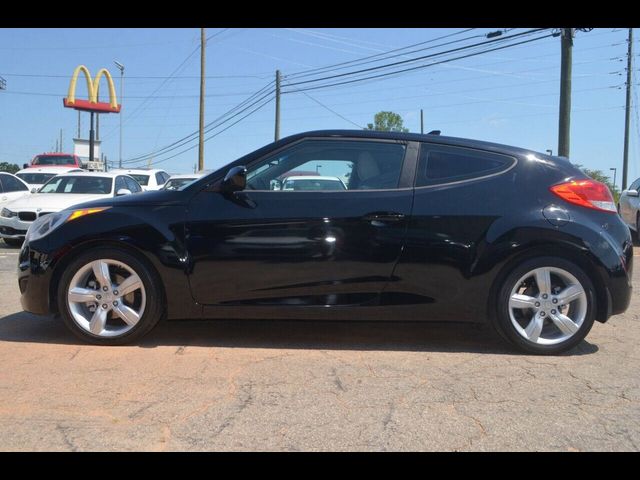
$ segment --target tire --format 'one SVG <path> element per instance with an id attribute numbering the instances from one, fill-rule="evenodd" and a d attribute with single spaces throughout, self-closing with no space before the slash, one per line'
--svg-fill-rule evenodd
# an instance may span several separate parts
<path id="1" fill-rule="evenodd" d="M 574 347 L 584 339 L 592 327 L 595 319 L 596 305 L 595 290 L 591 281 L 581 268 L 567 260 L 555 257 L 537 257 L 523 262 L 513 269 L 502 283 L 497 296 L 495 326 L 501 336 L 523 352 L 546 355 L 555 355 L 566 351 Z M 550 283 L 552 288 L 538 288 L 538 278 L 541 284 Z"/>
<path id="2" fill-rule="evenodd" d="M 5 244 L 11 247 L 21 247 L 23 243 L 23 240 L 19 239 L 4 238 L 3 241 L 4 239 Z"/>
<path id="3" fill-rule="evenodd" d="M 121 345 L 134 342 L 148 333 L 164 315 L 164 299 L 161 281 L 155 271 L 145 262 L 125 250 L 111 247 L 97 247 L 81 254 L 66 267 L 60 279 L 57 295 L 57 300 L 60 313 L 65 325 L 79 338 L 90 343 L 102 345 Z M 96 274 L 105 263 L 110 282 L 102 275 L 102 282 Z M 119 284 L 130 293 L 118 292 Z M 129 285 L 125 286 L 124 280 L 129 280 Z M 104 288 L 107 283 L 111 283 L 110 287 Z"/>

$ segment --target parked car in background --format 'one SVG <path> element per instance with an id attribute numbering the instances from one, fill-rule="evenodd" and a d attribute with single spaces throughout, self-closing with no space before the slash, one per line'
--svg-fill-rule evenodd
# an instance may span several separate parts
<path id="1" fill-rule="evenodd" d="M 70 207 L 76 204 L 94 200 L 142 192 L 141 188 L 135 180 L 127 175 L 110 173 L 81 171 L 58 175 L 51 179 L 36 193 L 24 196 L 3 205 L 0 211 L 0 236 L 8 245 L 20 245 L 24 239 L 27 230 L 36 219 Z"/>
<path id="2" fill-rule="evenodd" d="M 16 176 L 7 172 L 0 172 L 0 208 L 6 204 L 30 193 L 30 187 L 23 180 Z"/>
<path id="3" fill-rule="evenodd" d="M 60 174 L 72 172 L 79 172 L 83 171 L 82 169 L 73 167 L 49 166 L 51 167 L 32 167 L 20 170 L 15 175 L 29 185 L 30 188 L 33 192 L 33 189 L 37 190 L 50 180 L 52 178 Z"/>
<path id="4" fill-rule="evenodd" d="M 182 174 L 172 175 L 169 179 L 163 186 L 160 190 L 177 190 L 190 183 L 200 178 L 207 173 L 203 172 L 202 173 L 186 174 Z"/>
<path id="5" fill-rule="evenodd" d="M 633 251 L 629 228 L 622 222 L 608 187 L 587 176 L 567 160 L 515 147 L 452 137 L 391 132 L 337 130 L 302 133 L 272 143 L 174 192 L 163 191 L 92 201 L 34 221 L 19 257 L 18 281 L 23 309 L 38 314 L 59 313 L 69 329 L 84 340 L 98 344 L 130 343 L 148 333 L 161 318 L 176 319 L 196 318 L 354 320 L 426 320 L 493 324 L 503 337 L 525 352 L 553 355 L 579 345 L 596 321 L 603 322 L 629 308 Z M 272 190 L 273 181 L 299 171 L 321 170 L 348 179 L 345 190 Z"/>
<path id="6" fill-rule="evenodd" d="M 618 204 L 618 210 L 625 223 L 633 230 L 634 230 L 639 241 L 640 239 L 640 178 L 632 183 L 629 188 L 621 192 Z"/>
<path id="7" fill-rule="evenodd" d="M 115 169 L 110 172 L 124 173 L 131 176 L 133 178 L 138 182 L 144 191 L 148 191 L 159 190 L 166 183 L 170 176 L 166 171 L 159 169 Z"/>
<path id="8" fill-rule="evenodd" d="M 281 190 L 304 191 L 348 190 L 345 184 L 339 177 L 323 176 L 291 176 L 283 178 Z"/>
<path id="9" fill-rule="evenodd" d="M 35 156 L 29 164 L 24 164 L 23 168 L 51 166 L 74 168 L 82 168 L 82 164 L 79 157 L 77 155 L 65 153 L 44 153 Z"/>

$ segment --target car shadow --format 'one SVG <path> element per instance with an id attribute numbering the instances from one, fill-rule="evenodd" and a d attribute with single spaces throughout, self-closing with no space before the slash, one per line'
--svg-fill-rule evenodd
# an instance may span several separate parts
<path id="1" fill-rule="evenodd" d="M 271 320 L 267 321 L 247 320 L 181 320 L 162 322 L 136 345 L 142 348 L 153 348 L 161 346 L 194 346 L 228 348 L 296 349 L 434 352 L 461 352 L 511 355 L 521 353 L 505 342 L 488 326 L 481 327 L 466 323 L 378 322 L 359 321 L 355 322 Z M 60 319 L 38 316 L 23 312 L 19 312 L 0 318 L 0 341 L 82 345 L 84 343 L 69 332 Z M 598 347 L 585 340 L 576 347 L 563 355 L 583 355 L 598 352 Z"/>

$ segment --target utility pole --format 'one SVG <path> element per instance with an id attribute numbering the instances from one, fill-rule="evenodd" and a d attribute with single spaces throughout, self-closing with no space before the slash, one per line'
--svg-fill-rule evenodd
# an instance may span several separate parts
<path id="1" fill-rule="evenodd" d="M 120 71 L 121 75 L 120 76 L 120 101 L 121 107 L 123 102 L 123 82 L 124 72 L 125 68 L 123 64 L 115 60 L 114 63 Z M 120 129 L 119 136 L 119 168 L 122 168 L 122 111 L 119 114 L 119 131 Z"/>
<path id="2" fill-rule="evenodd" d="M 575 29 L 571 28 L 563 28 L 561 36 L 561 66 L 559 120 L 558 149 L 558 155 L 563 156 L 568 158 L 570 153 L 570 125 L 571 103 L 572 56 L 573 40 Z"/>
<path id="3" fill-rule="evenodd" d="M 204 114 L 205 103 L 204 105 L 205 97 L 205 48 L 206 46 L 205 29 L 201 27 L 201 67 L 200 90 L 199 138 L 199 149 L 198 162 L 199 170 L 204 170 Z"/>
<path id="4" fill-rule="evenodd" d="M 424 128 L 423 113 L 423 109 L 421 109 L 420 112 L 420 120 L 421 130 L 421 134 L 424 134 Z"/>
<path id="5" fill-rule="evenodd" d="M 90 125 L 89 146 L 89 161 L 92 162 L 94 161 L 94 133 L 95 135 L 94 128 L 94 113 L 92 110 L 90 113 Z"/>
<path id="6" fill-rule="evenodd" d="M 633 46 L 633 28 L 629 28 L 628 45 L 627 73 L 626 88 L 625 126 L 623 162 L 622 183 L 622 190 L 627 189 L 628 167 L 629 139 L 630 123 L 631 101 L 632 72 Z"/>
<path id="7" fill-rule="evenodd" d="M 60 137 L 60 144 L 59 142 L 60 148 L 60 152 L 63 152 L 63 131 L 61 128 L 59 133 Z"/>
<path id="8" fill-rule="evenodd" d="M 279 70 L 276 70 L 276 86 L 275 109 L 275 128 L 274 141 L 278 141 L 280 137 L 280 97 L 281 93 L 280 89 L 281 75 Z"/>
<path id="9" fill-rule="evenodd" d="M 56 153 L 59 153 L 59 141 L 60 140 L 56 139 L 56 143 L 55 150 Z"/>

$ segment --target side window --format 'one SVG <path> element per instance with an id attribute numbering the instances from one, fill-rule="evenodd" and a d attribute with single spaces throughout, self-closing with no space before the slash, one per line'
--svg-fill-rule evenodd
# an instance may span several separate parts
<path id="1" fill-rule="evenodd" d="M 3 175 L 2 182 L 4 188 L 4 192 L 7 193 L 21 191 L 28 191 L 28 188 L 18 180 L 9 175 Z"/>
<path id="2" fill-rule="evenodd" d="M 416 187 L 460 181 L 497 173 L 510 167 L 515 161 L 512 157 L 467 148 L 422 144 L 416 178 Z"/>
<path id="3" fill-rule="evenodd" d="M 127 186 L 125 181 L 125 177 L 121 176 L 117 176 L 115 182 L 115 193 L 117 194 L 118 191 L 122 189 L 127 189 Z"/>
<path id="4" fill-rule="evenodd" d="M 628 188 L 631 190 L 638 190 L 638 189 L 640 186 L 640 179 L 637 179 L 636 181 L 632 183 L 632 185 Z"/>
<path id="5" fill-rule="evenodd" d="M 164 172 L 163 171 L 164 183 L 165 183 L 169 180 L 170 176 L 168 173 Z"/>
<path id="6" fill-rule="evenodd" d="M 385 189 L 393 189 L 398 187 L 406 148 L 405 144 L 385 142 L 349 140 L 305 140 L 257 162 L 247 168 L 247 188 L 257 190 L 292 191 L 320 191 L 343 190 Z"/>
<path id="7" fill-rule="evenodd" d="M 162 185 L 165 183 L 165 179 L 162 173 L 163 172 L 156 172 L 155 176 L 156 178 L 157 185 Z"/>
<path id="8" fill-rule="evenodd" d="M 127 187 L 132 193 L 136 193 L 141 191 L 141 188 L 137 182 L 131 178 L 127 177 L 124 177 Z"/>

